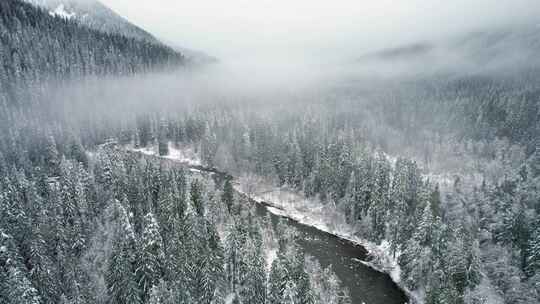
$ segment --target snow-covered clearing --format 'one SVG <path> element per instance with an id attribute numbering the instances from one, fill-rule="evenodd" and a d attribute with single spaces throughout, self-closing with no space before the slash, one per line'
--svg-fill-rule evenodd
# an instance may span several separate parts
<path id="1" fill-rule="evenodd" d="M 232 293 L 228 295 L 227 296 L 225 299 L 225 304 L 231 304 L 233 301 L 235 297 L 235 295 L 236 294 Z"/>
<path id="2" fill-rule="evenodd" d="M 176 147 L 173 143 L 169 142 L 168 145 L 168 155 L 159 156 L 158 149 L 157 145 L 153 146 L 146 147 L 140 148 L 136 148 L 131 145 L 126 147 L 129 150 L 142 153 L 147 155 L 158 156 L 162 158 L 178 161 L 180 163 L 192 166 L 200 166 L 202 163 L 198 154 L 194 147 L 186 146 Z"/>
<path id="3" fill-rule="evenodd" d="M 69 20 L 75 17 L 76 15 L 76 13 L 74 12 L 70 12 L 72 13 L 66 11 L 64 4 L 60 4 L 57 8 L 49 13 L 52 16 L 63 18 Z"/>

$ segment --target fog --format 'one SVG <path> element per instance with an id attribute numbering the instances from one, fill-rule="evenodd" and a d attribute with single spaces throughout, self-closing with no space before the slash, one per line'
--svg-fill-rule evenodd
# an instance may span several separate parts
<path id="1" fill-rule="evenodd" d="M 60 1 L 39 12 L 25 3 L 1 0 L 0 37 L 8 52 L 0 49 L 0 278 L 0 300 L 40 303 L 260 303 L 267 299 L 286 302 L 389 304 L 408 302 L 415 303 L 535 303 L 540 293 L 540 203 L 540 23 L 540 0 L 233 0 L 71 0 L 100 2 L 188 57 L 184 57 L 118 19 L 104 7 L 68 12 L 62 0 L 32 0 L 37 3 Z M 289 232 L 273 220 L 258 220 L 252 202 L 281 216 L 323 231 L 324 238 Z M 312 244 L 292 241 L 301 238 L 323 242 L 331 236 L 330 244 L 312 245 L 326 270 L 301 261 Z M 353 246 L 355 255 L 367 255 L 369 264 L 337 250 L 330 255 L 318 255 L 337 242 Z M 386 273 L 359 280 L 361 266 Z M 218 59 L 205 61 L 193 58 L 199 51 Z M 396 290 L 398 301 L 387 301 Z"/>
<path id="2" fill-rule="evenodd" d="M 191 1 L 161 0 L 157 1 L 101 0 L 123 16 L 164 40 L 178 46 L 199 50 L 224 60 L 257 58 L 261 60 L 274 58 L 289 61 L 310 59 L 319 62 L 333 62 L 356 57 L 364 53 L 382 48 L 424 40 L 439 39 L 446 36 L 474 30 L 517 24 L 535 20 L 540 13 L 540 4 L 535 0 L 467 0 L 445 1 L 419 0 L 400 1 L 386 0 L 364 0 L 360 1 L 344 0 L 327 1 L 311 0 L 260 0 L 254 1 L 242 0 L 220 1 L 205 0 Z"/>
<path id="3" fill-rule="evenodd" d="M 299 1 L 288 3 L 283 0 L 254 2 L 234 0 L 223 3 L 212 3 L 207 0 L 183 2 L 165 0 L 158 2 L 136 2 L 124 0 L 101 0 L 121 15 L 170 44 L 198 50 L 218 58 L 218 62 L 210 65 L 181 67 L 171 72 L 117 77 L 94 78 L 52 85 L 42 98 L 46 110 L 75 124 L 89 120 L 124 119 L 129 120 L 141 113 L 159 113 L 165 115 L 195 108 L 224 109 L 216 105 L 232 105 L 235 111 L 268 114 L 280 118 L 286 114 L 314 113 L 330 117 L 355 113 L 355 120 L 361 123 L 365 137 L 393 151 L 404 153 L 402 148 L 414 142 L 423 142 L 416 137 L 430 137 L 430 133 L 415 135 L 420 126 L 431 124 L 430 101 L 424 89 L 442 85 L 438 81 L 450 75 L 465 76 L 474 73 L 498 77 L 516 70 L 511 76 L 519 82 L 525 68 L 539 65 L 537 52 L 540 48 L 534 16 L 540 13 L 540 5 L 528 0 L 490 2 L 485 0 L 469 1 L 460 0 L 437 6 L 423 0 L 394 3 L 390 1 L 357 2 L 338 0 L 331 3 Z M 396 120 L 410 121 L 413 126 L 404 131 Z M 531 82 L 524 81 L 514 90 L 518 91 Z M 430 84 L 414 82 L 418 80 L 431 79 Z M 423 147 L 413 147 L 412 156 Z M 102 128 L 108 128 L 109 124 L 103 123 Z M 52 100 L 57 106 L 48 106 Z"/>
<path id="4" fill-rule="evenodd" d="M 83 108 L 82 114 L 96 108 L 96 101 L 103 105 L 103 110 L 119 113 L 126 107 L 139 111 L 164 110 L 172 106 L 230 102 L 237 103 L 249 102 L 257 104 L 290 104 L 294 101 L 315 102 L 335 97 L 335 87 L 350 86 L 356 90 L 354 98 L 363 98 L 360 92 L 386 87 L 388 78 L 424 76 L 443 71 L 455 73 L 507 71 L 508 67 L 519 68 L 538 61 L 533 43 L 540 48 L 540 43 L 535 39 L 538 27 L 535 23 L 536 16 L 540 15 L 540 5 L 534 0 L 499 1 L 477 0 L 471 1 L 459 0 L 437 5 L 428 0 L 396 1 L 293 1 L 255 1 L 234 0 L 225 2 L 164 0 L 158 1 L 100 0 L 105 4 L 129 20 L 152 33 L 170 45 L 197 50 L 218 58 L 218 63 L 190 69 L 181 68 L 173 73 L 98 80 L 74 86 L 67 92 L 63 84 L 61 90 L 53 90 L 54 99 L 69 105 L 75 98 Z M 503 36 L 496 44 L 484 46 L 491 36 L 472 35 L 479 32 L 494 33 L 519 28 L 516 34 Z M 70 105 L 68 111 L 81 110 Z"/>

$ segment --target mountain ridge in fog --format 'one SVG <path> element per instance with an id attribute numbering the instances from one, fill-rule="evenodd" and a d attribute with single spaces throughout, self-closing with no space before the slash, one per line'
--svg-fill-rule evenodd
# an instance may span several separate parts
<path id="1" fill-rule="evenodd" d="M 505 69 L 519 70 L 538 66 L 540 62 L 537 55 L 540 51 L 540 28 L 538 24 L 530 23 L 525 25 L 497 27 L 465 32 L 460 34 L 429 40 L 419 40 L 409 43 L 380 49 L 361 55 L 354 61 L 361 64 L 369 63 L 390 64 L 398 64 L 405 65 L 409 68 L 435 72 L 448 71 L 489 71 Z"/>

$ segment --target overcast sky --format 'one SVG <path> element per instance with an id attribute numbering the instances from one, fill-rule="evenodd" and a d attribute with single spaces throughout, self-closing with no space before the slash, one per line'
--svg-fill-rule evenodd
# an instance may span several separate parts
<path id="1" fill-rule="evenodd" d="M 537 19 L 540 24 L 540 0 L 331 0 L 325 1 L 313 0 L 100 0 L 123 16 L 154 34 L 166 42 L 203 51 L 221 58 L 240 57 L 252 55 L 309 56 L 335 55 L 345 57 L 385 46 L 392 46 L 416 40 L 430 39 L 467 30 Z"/>

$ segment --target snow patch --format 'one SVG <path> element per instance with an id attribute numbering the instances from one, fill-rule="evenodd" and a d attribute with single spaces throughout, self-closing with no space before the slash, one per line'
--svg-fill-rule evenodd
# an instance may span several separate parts
<path id="1" fill-rule="evenodd" d="M 202 163 L 199 157 L 194 148 L 190 147 L 177 147 L 169 141 L 168 145 L 169 155 L 160 156 L 158 152 L 158 147 L 156 146 L 145 147 L 141 148 L 127 147 L 127 149 L 135 152 L 139 152 L 144 154 L 172 160 L 191 166 L 200 166 Z"/>
<path id="2" fill-rule="evenodd" d="M 71 12 L 71 13 L 66 11 L 64 4 L 60 4 L 55 10 L 49 12 L 50 15 L 54 17 L 58 17 L 63 18 L 69 20 L 77 16 L 75 12 Z"/>
<path id="3" fill-rule="evenodd" d="M 230 294 L 226 296 L 225 300 L 225 304 L 231 304 L 233 301 L 235 297 L 235 294 L 234 293 L 230 293 Z"/>
<path id="4" fill-rule="evenodd" d="M 270 273 L 272 264 L 277 257 L 278 249 L 276 248 L 270 248 L 272 249 L 268 249 L 266 253 L 266 269 L 268 274 Z"/>

